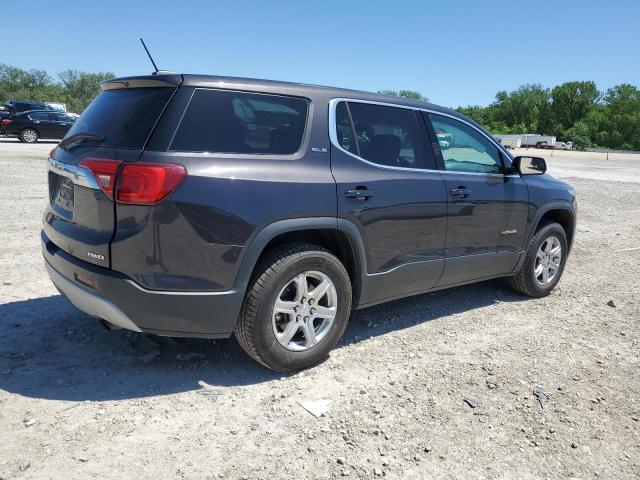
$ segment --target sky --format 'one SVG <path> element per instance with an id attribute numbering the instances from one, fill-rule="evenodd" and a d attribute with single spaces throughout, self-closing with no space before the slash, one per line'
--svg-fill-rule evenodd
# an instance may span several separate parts
<path id="1" fill-rule="evenodd" d="M 27 69 L 43 69 L 53 76 L 68 68 L 91 72 L 112 72 L 119 76 L 146 74 L 153 70 L 138 40 L 142 35 L 160 68 L 179 72 L 260 78 L 326 85 L 371 91 L 408 89 L 419 91 L 434 103 L 452 107 L 490 104 L 499 90 L 510 91 L 525 83 L 539 83 L 547 87 L 571 80 L 594 80 L 602 91 L 622 82 L 640 86 L 640 0 L 580 1 L 569 0 L 503 1 L 499 0 L 381 1 L 336 1 L 330 0 L 298 1 L 82 0 L 49 1 L 43 0 L 0 1 L 0 62 Z"/>

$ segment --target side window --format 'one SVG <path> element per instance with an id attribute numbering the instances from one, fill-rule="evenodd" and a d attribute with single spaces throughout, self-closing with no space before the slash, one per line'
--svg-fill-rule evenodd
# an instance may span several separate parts
<path id="1" fill-rule="evenodd" d="M 308 103 L 305 99 L 290 97 L 233 91 L 197 89 L 193 96 L 172 142 L 170 150 L 202 152 L 258 154 L 291 154 L 298 151 L 302 142 L 307 119 Z"/>
<path id="2" fill-rule="evenodd" d="M 49 119 L 48 114 L 46 113 L 32 113 L 27 116 L 32 120 L 44 121 Z"/>
<path id="3" fill-rule="evenodd" d="M 450 171 L 481 173 L 501 173 L 502 169 L 501 157 L 498 148 L 483 135 L 473 128 L 452 118 L 436 114 L 429 114 L 430 119 L 442 152 L 445 170 Z"/>
<path id="4" fill-rule="evenodd" d="M 355 143 L 357 155 L 368 161 L 381 165 L 408 168 L 423 168 L 423 153 L 421 133 L 414 111 L 410 109 L 385 106 L 355 102 L 348 102 L 356 138 Z"/>

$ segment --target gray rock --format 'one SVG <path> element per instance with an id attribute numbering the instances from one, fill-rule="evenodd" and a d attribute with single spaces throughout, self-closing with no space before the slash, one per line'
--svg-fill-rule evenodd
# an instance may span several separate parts
<path id="1" fill-rule="evenodd" d="M 548 400 L 548 396 L 536 385 L 534 387 L 532 392 L 538 401 L 541 407 L 541 409 L 544 409 L 544 406 L 547 400 Z"/>
<path id="2" fill-rule="evenodd" d="M 472 399 L 466 398 L 464 398 L 463 401 L 471 408 L 475 408 L 478 406 L 478 402 Z"/>
<path id="3" fill-rule="evenodd" d="M 617 305 L 616 304 L 614 300 L 612 299 L 610 299 L 607 303 L 607 305 L 611 307 L 616 308 Z"/>

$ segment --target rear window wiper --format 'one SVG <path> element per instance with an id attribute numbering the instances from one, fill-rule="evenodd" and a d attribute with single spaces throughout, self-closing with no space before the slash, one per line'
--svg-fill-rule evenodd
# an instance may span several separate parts
<path id="1" fill-rule="evenodd" d="M 99 135 L 88 133 L 78 133 L 63 139 L 58 146 L 67 151 L 69 146 L 74 143 L 79 143 L 85 141 L 92 141 L 101 142 L 105 140 L 105 137 Z"/>

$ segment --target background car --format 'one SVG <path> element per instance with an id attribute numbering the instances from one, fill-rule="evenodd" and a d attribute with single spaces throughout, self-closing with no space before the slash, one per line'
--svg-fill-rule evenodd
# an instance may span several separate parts
<path id="1" fill-rule="evenodd" d="M 556 142 L 554 147 L 555 149 L 564 150 L 571 150 L 573 146 L 573 142 L 565 142 L 559 141 L 557 142 Z"/>
<path id="2" fill-rule="evenodd" d="M 23 142 L 28 143 L 33 143 L 41 139 L 62 139 L 66 133 L 76 121 L 76 118 L 68 114 L 57 111 L 44 110 L 23 112 L 1 120 L 2 130 L 5 135 L 17 137 Z"/>
<path id="3" fill-rule="evenodd" d="M 3 119 L 11 117 L 12 115 L 9 111 L 2 109 L 0 109 L 0 135 L 2 135 L 4 134 L 3 130 L 3 126 L 2 121 Z"/>
<path id="4" fill-rule="evenodd" d="M 36 110 L 45 110 L 61 112 L 66 112 L 66 105 L 61 103 L 35 101 L 31 100 L 15 99 L 10 99 L 5 102 L 4 107 L 5 109 L 14 114 Z"/>

